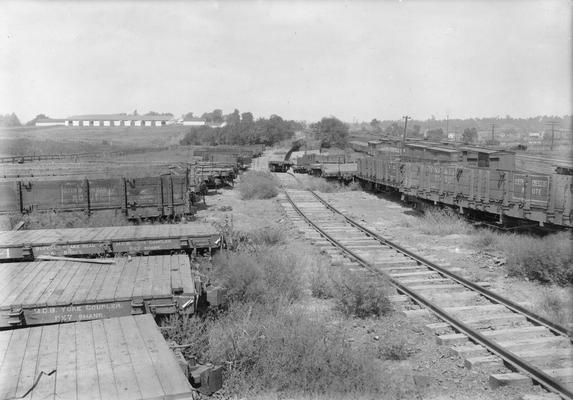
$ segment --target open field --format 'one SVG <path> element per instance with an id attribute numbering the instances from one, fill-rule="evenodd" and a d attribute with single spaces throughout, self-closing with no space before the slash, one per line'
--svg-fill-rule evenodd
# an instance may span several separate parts
<path id="1" fill-rule="evenodd" d="M 50 154 L 92 152 L 120 150 L 143 147 L 160 147 L 178 144 L 188 130 L 188 128 L 178 125 L 171 125 L 163 127 L 68 127 L 64 126 L 46 127 L 34 127 L 0 128 L 0 156 L 9 156 L 17 154 Z"/>

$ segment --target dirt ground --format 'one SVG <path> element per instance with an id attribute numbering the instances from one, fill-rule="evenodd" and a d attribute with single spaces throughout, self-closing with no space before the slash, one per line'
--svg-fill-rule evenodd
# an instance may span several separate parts
<path id="1" fill-rule="evenodd" d="M 345 318 L 336 311 L 332 301 L 316 299 L 309 296 L 302 305 L 314 309 L 318 308 L 331 316 L 333 324 L 343 329 L 353 346 L 365 346 L 373 351 L 383 343 L 399 339 L 411 355 L 404 361 L 382 361 L 389 375 L 417 395 L 412 398 L 427 399 L 518 399 L 520 394 L 538 392 L 538 387 L 490 389 L 488 383 L 489 372 L 466 369 L 461 358 L 449 354 L 447 347 L 437 345 L 433 334 L 425 330 L 422 323 L 410 320 L 396 313 L 389 317 L 362 320 Z M 478 265 L 479 256 L 470 252 L 466 246 L 463 237 L 425 237 L 409 228 L 400 228 L 401 222 L 408 210 L 397 204 L 363 192 L 325 193 L 327 199 L 359 219 L 369 221 L 369 225 L 388 237 L 391 229 L 393 240 L 414 245 L 423 255 L 431 255 L 467 270 L 465 274 L 482 274 Z M 240 183 L 240 178 L 235 189 L 221 189 L 217 194 L 207 197 L 207 209 L 199 211 L 196 217 L 201 221 L 222 224 L 232 222 L 234 229 L 247 232 L 275 225 L 283 227 L 288 235 L 289 246 L 293 246 L 306 256 L 322 258 L 322 262 L 329 263 L 329 259 L 316 248 L 308 243 L 286 217 L 277 199 L 244 201 L 240 199 L 237 187 Z M 512 280 L 492 279 L 496 289 L 502 291 L 515 287 L 514 296 L 527 293 L 527 286 Z M 274 393 L 266 393 L 261 398 L 283 398 Z M 260 167 L 265 166 L 265 159 L 260 159 Z"/>

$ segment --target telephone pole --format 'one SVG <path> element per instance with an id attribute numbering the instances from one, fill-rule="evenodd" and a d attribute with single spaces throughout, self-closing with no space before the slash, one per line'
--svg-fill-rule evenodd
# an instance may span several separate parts
<path id="1" fill-rule="evenodd" d="M 493 122 L 491 125 L 492 129 L 491 134 L 491 145 L 494 145 L 494 131 L 495 125 Z"/>
<path id="2" fill-rule="evenodd" d="M 554 129 L 555 125 L 559 124 L 559 122 L 555 121 L 550 121 L 545 124 L 550 125 L 551 125 L 551 133 L 552 131 L 551 137 L 551 141 L 550 150 L 553 150 L 554 142 Z"/>
<path id="3" fill-rule="evenodd" d="M 400 160 L 403 160 L 403 156 L 405 145 L 407 130 L 407 123 L 410 118 L 409 116 L 403 116 L 403 119 L 405 119 L 404 132 L 403 131 L 402 141 L 401 152 L 400 156 Z"/>
<path id="4" fill-rule="evenodd" d="M 446 120 L 446 138 L 448 137 L 449 131 L 449 116 L 447 113 Z"/>

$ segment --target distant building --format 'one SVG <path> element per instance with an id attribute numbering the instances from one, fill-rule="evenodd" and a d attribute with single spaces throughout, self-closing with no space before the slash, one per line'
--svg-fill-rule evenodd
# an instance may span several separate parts
<path id="1" fill-rule="evenodd" d="M 207 125 L 208 126 L 212 128 L 221 128 L 226 126 L 227 125 L 226 121 L 222 121 L 224 122 L 208 122 Z"/>
<path id="2" fill-rule="evenodd" d="M 206 125 L 206 120 L 201 118 L 193 117 L 187 117 L 182 120 L 182 124 L 185 126 L 202 126 Z"/>
<path id="3" fill-rule="evenodd" d="M 105 115 L 107 114 L 98 114 L 96 115 L 82 115 L 67 117 L 63 125 L 71 126 L 94 127 L 142 127 L 157 127 L 169 125 L 175 122 L 172 116 L 157 115 L 141 116 L 137 115 L 115 114 Z"/>
<path id="4" fill-rule="evenodd" d="M 42 118 L 44 119 L 39 119 L 35 121 L 35 126 L 56 126 L 60 125 L 62 126 L 66 125 L 66 120 L 64 119 L 60 119 Z"/>

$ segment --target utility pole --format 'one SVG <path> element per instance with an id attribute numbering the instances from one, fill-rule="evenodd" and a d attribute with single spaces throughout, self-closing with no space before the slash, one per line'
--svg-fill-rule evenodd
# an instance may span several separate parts
<path id="1" fill-rule="evenodd" d="M 495 144 L 494 143 L 494 131 L 495 125 L 493 122 L 491 125 L 492 129 L 491 134 L 491 145 Z"/>
<path id="2" fill-rule="evenodd" d="M 550 121 L 545 124 L 550 125 L 551 125 L 552 134 L 551 137 L 551 141 L 550 150 L 553 150 L 554 142 L 554 128 L 559 122 L 554 121 Z"/>
<path id="3" fill-rule="evenodd" d="M 405 120 L 404 130 L 402 138 L 402 144 L 401 149 L 400 160 L 403 160 L 403 156 L 405 145 L 407 130 L 407 123 L 410 118 L 409 116 L 403 116 L 403 117 Z"/>
<path id="4" fill-rule="evenodd" d="M 446 138 L 448 138 L 449 130 L 449 116 L 447 113 L 446 120 Z"/>

